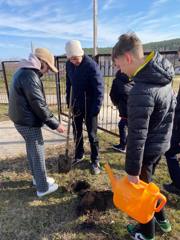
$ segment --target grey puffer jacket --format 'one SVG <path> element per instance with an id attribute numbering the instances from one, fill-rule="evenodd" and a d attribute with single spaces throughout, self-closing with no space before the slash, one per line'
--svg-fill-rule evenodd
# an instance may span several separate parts
<path id="1" fill-rule="evenodd" d="M 171 85 L 174 74 L 174 70 L 172 64 L 166 59 L 156 52 L 153 57 L 136 75 L 133 79 L 135 84 L 130 93 L 128 101 L 128 136 L 125 169 L 128 174 L 135 176 L 140 175 L 143 158 L 144 156 L 159 155 L 164 154 L 169 149 L 174 115 L 174 111 L 176 103 L 175 97 Z"/>

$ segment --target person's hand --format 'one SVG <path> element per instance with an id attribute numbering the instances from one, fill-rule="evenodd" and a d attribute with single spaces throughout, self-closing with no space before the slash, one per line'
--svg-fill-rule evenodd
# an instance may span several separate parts
<path id="1" fill-rule="evenodd" d="M 139 182 L 139 176 L 136 176 L 128 175 L 128 178 L 129 182 L 136 184 L 140 183 Z"/>
<path id="2" fill-rule="evenodd" d="M 57 132 L 62 133 L 66 130 L 65 129 L 63 125 L 61 124 L 59 124 L 58 128 L 56 130 Z"/>

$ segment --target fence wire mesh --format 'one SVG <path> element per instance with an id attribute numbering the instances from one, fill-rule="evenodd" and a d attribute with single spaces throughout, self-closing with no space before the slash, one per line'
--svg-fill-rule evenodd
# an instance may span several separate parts
<path id="1" fill-rule="evenodd" d="M 42 79 L 44 87 L 46 100 L 51 109 L 59 118 L 59 119 L 67 121 L 67 115 L 68 111 L 66 103 L 66 70 L 65 68 L 66 60 L 65 56 L 55 56 L 55 62 L 57 67 L 59 71 L 58 74 L 49 73 L 44 75 Z M 104 99 L 100 113 L 98 119 L 98 126 L 101 130 L 106 131 L 112 134 L 118 135 L 118 128 L 117 126 L 120 119 L 117 109 L 112 105 L 109 95 L 110 90 L 115 74 L 117 70 L 113 64 L 109 53 L 104 55 L 97 55 L 96 60 L 98 63 L 104 77 L 105 86 L 105 90 Z M 19 62 L 15 61 L 5 61 L 1 63 L 0 74 L 0 104 L 8 104 L 8 100 L 9 88 L 12 77 L 15 72 L 18 68 Z M 171 51 L 167 52 L 160 52 L 171 61 L 175 68 L 176 76 L 173 86 L 176 91 L 178 90 L 180 77 L 180 65 L 178 60 L 177 51 Z"/>

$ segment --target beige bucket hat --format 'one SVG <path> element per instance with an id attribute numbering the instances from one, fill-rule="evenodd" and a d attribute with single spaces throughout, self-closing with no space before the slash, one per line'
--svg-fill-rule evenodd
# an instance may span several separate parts
<path id="1" fill-rule="evenodd" d="M 48 49 L 44 48 L 36 48 L 34 52 L 34 55 L 45 62 L 46 63 L 47 63 L 49 67 L 53 72 L 57 73 L 58 71 L 59 70 L 55 67 L 54 62 L 54 56 Z"/>

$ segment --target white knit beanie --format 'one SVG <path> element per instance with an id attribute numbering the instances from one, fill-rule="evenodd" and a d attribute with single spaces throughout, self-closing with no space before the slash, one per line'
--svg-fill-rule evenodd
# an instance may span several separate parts
<path id="1" fill-rule="evenodd" d="M 65 47 L 67 58 L 70 58 L 74 56 L 83 56 L 84 54 L 84 50 L 82 49 L 80 41 L 76 40 L 72 40 L 67 42 Z"/>

